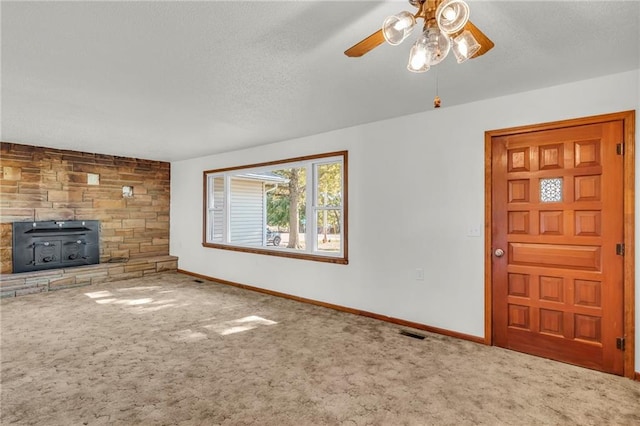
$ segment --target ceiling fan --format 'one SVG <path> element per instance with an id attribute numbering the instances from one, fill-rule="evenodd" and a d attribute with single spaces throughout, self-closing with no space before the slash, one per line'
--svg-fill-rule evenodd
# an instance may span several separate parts
<path id="1" fill-rule="evenodd" d="M 469 6 L 462 0 L 409 0 L 410 4 L 419 10 L 414 14 L 404 11 L 386 18 L 383 23 L 382 28 L 348 49 L 343 53 L 350 57 L 360 57 L 386 41 L 392 45 L 398 45 L 407 38 L 414 28 L 418 19 L 424 19 L 423 32 L 411 48 L 407 67 L 410 72 L 424 72 L 444 59 L 451 49 L 453 51 L 458 63 L 481 56 L 494 47 L 494 43 L 469 20 Z"/>

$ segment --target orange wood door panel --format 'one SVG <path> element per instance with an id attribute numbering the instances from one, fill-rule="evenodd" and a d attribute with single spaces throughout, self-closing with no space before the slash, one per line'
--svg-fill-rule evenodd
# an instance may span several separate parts
<path id="1" fill-rule="evenodd" d="M 501 249 L 505 255 L 492 257 L 493 340 L 495 345 L 621 375 L 624 368 L 624 353 L 616 348 L 616 338 L 623 336 L 623 257 L 616 253 L 616 245 L 623 242 L 623 157 L 616 152 L 616 145 L 623 141 L 623 124 L 621 120 L 492 137 L 492 250 Z"/>

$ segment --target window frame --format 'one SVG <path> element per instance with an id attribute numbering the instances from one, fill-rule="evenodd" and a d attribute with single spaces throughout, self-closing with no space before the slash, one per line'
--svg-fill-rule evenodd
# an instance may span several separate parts
<path id="1" fill-rule="evenodd" d="M 203 171 L 203 204 L 202 247 L 307 260 L 339 264 L 348 264 L 348 150 L 285 159 L 281 160 L 224 168 L 207 170 Z M 305 190 L 306 196 L 306 217 L 308 222 L 311 214 L 317 215 L 318 212 L 329 208 L 317 205 L 318 181 L 318 165 L 329 164 L 336 162 L 341 162 L 342 175 L 341 190 L 341 222 L 341 253 L 334 255 L 326 254 L 318 250 L 317 232 L 311 230 L 312 226 L 307 227 L 306 236 L 313 235 L 313 239 L 306 242 L 305 249 L 289 249 L 285 247 L 274 248 L 262 246 L 253 246 L 233 244 L 228 241 L 230 222 L 230 204 L 231 192 L 230 188 L 231 176 L 237 175 L 240 170 L 248 172 L 259 171 L 277 166 L 290 167 L 303 164 L 310 173 L 306 173 L 307 185 Z M 223 184 L 223 238 L 224 242 L 208 242 L 210 218 L 209 213 L 210 200 L 209 179 L 213 180 L 218 177 L 224 177 Z M 317 222 L 316 215 L 311 225 Z M 335 206 L 330 208 L 336 210 Z"/>

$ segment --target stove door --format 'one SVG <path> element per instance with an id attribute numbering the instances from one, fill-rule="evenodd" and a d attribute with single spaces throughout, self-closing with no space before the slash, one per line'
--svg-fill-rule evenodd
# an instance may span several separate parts
<path id="1" fill-rule="evenodd" d="M 62 247 L 62 262 L 65 263 L 79 264 L 77 263 L 83 264 L 87 263 L 87 243 L 84 236 L 71 237 L 67 237 L 63 242 Z"/>
<path id="2" fill-rule="evenodd" d="M 33 240 L 32 248 L 33 250 L 33 264 L 37 266 L 42 265 L 52 265 L 59 264 L 61 260 L 61 240 L 44 238 L 38 238 Z"/>

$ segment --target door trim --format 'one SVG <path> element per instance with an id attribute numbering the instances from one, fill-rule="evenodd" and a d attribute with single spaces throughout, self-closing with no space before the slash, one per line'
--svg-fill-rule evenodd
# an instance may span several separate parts
<path id="1" fill-rule="evenodd" d="M 484 344 L 493 345 L 492 326 L 493 319 L 492 300 L 492 184 L 492 138 L 502 136 L 590 124 L 619 120 L 623 121 L 624 148 L 623 171 L 623 218 L 625 251 L 624 261 L 623 304 L 623 321 L 625 344 L 623 376 L 634 379 L 635 375 L 635 245 L 634 237 L 635 224 L 635 110 L 532 125 L 485 131 L 485 260 L 484 264 L 485 276 L 485 321 Z"/>

